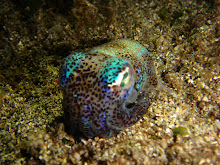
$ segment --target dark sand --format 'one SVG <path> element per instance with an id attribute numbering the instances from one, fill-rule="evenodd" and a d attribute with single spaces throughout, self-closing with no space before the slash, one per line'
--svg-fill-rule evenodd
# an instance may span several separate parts
<path id="1" fill-rule="evenodd" d="M 1 164 L 147 164 L 220 164 L 220 45 L 220 4 L 219 0 L 193 1 L 175 1 L 171 0 L 153 1 L 128 0 L 110 1 L 96 0 L 88 2 L 84 0 L 66 1 L 41 1 L 31 0 L 23 1 L 1 0 L 0 6 L 0 110 L 0 152 Z M 164 85 L 171 89 L 172 93 L 160 92 L 157 100 L 153 102 L 147 113 L 141 121 L 112 138 L 77 139 L 65 133 L 62 116 L 62 96 L 58 82 L 61 59 L 75 51 L 85 51 L 90 48 L 118 38 L 131 38 L 143 44 L 153 55 L 158 74 Z"/>

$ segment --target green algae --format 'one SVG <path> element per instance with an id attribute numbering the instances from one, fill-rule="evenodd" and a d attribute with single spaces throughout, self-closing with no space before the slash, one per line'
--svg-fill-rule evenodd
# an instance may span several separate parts
<path id="1" fill-rule="evenodd" d="M 173 133 L 175 136 L 178 135 L 185 136 L 189 135 L 189 132 L 187 128 L 182 126 L 178 126 L 180 127 L 175 127 L 177 128 L 173 129 Z"/>

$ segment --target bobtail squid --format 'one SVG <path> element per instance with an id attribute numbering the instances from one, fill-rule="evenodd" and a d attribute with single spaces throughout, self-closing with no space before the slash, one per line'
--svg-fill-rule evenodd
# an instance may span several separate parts
<path id="1" fill-rule="evenodd" d="M 64 114 L 65 120 L 65 124 L 68 129 L 69 133 L 74 134 L 80 132 L 89 138 L 96 136 L 103 137 L 110 137 L 115 135 L 120 131 L 134 124 L 146 113 L 148 108 L 155 97 L 158 85 L 158 80 L 151 55 L 144 46 L 134 41 L 127 39 L 119 39 L 93 48 L 87 52 L 75 52 L 63 59 L 63 63 L 60 72 L 60 86 L 64 94 L 63 103 Z"/>

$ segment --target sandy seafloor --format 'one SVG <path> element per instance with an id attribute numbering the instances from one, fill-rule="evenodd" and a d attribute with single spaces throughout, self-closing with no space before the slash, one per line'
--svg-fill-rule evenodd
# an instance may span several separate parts
<path id="1" fill-rule="evenodd" d="M 197 1 L 157 0 L 148 1 L 134 0 L 105 1 L 101 0 L 74 0 L 60 1 L 51 0 L 45 1 L 29 0 L 23 1 L 1 0 L 0 6 L 0 110 L 0 164 L 201 164 L 220 164 L 220 17 L 220 2 L 216 0 Z M 136 40 L 145 46 L 153 55 L 159 78 L 166 87 L 170 88 L 173 92 L 160 92 L 157 99 L 153 102 L 145 116 L 138 123 L 109 139 L 96 137 L 92 139 L 83 139 L 76 141 L 75 137 L 68 135 L 65 131 L 63 122 L 62 97 L 58 82 L 61 60 L 73 51 L 85 51 L 93 47 L 120 38 L 128 38 Z"/>

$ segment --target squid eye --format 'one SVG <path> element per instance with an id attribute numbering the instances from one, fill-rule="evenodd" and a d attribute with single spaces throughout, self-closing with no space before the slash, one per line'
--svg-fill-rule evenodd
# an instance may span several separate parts
<path id="1" fill-rule="evenodd" d="M 124 70 L 120 73 L 118 77 L 118 81 L 120 82 L 120 87 L 125 88 L 123 89 L 131 88 L 129 87 L 133 86 L 134 82 L 134 72 L 132 68 L 128 66 L 124 69 L 126 70 Z"/>
<path id="2" fill-rule="evenodd" d="M 109 84 L 109 87 L 113 88 L 118 87 L 123 88 L 121 89 L 126 89 L 131 88 L 134 84 L 134 73 L 133 68 L 129 67 L 131 66 L 126 66 L 125 69 L 124 69 L 118 74 L 117 78 L 114 83 Z"/>
<path id="3" fill-rule="evenodd" d="M 123 87 L 127 85 L 128 85 L 132 78 L 130 74 L 129 76 L 129 72 L 125 71 L 127 72 L 123 73 L 123 76 L 120 86 Z"/>

